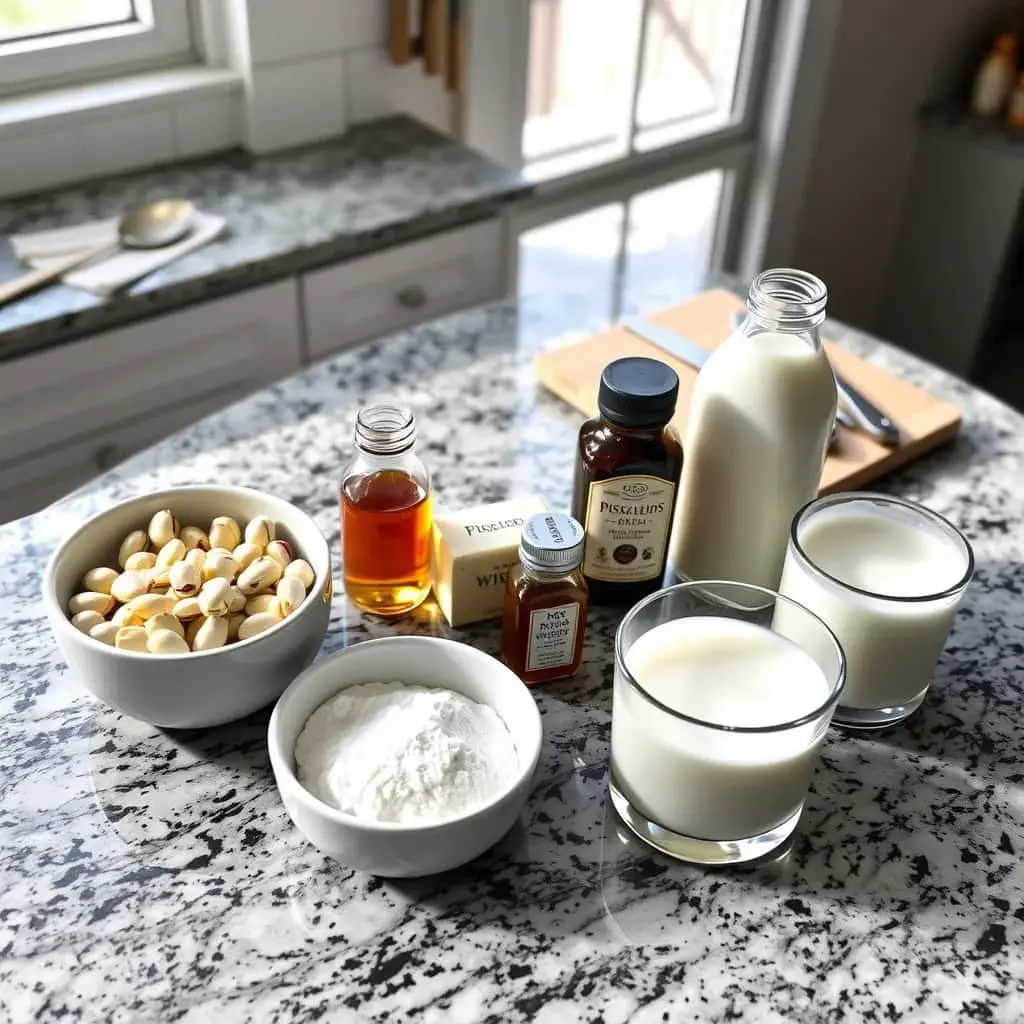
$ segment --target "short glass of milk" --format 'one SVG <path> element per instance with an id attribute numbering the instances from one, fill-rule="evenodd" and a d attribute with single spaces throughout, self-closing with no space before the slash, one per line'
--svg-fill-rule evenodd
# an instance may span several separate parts
<path id="1" fill-rule="evenodd" d="M 797 825 L 822 743 L 845 678 L 843 650 L 825 623 L 804 607 L 763 587 L 731 582 L 697 581 L 682 583 L 650 595 L 627 612 L 616 634 L 612 725 L 610 796 L 616 812 L 637 836 L 660 851 L 682 860 L 703 864 L 739 863 L 764 856 L 785 843 Z"/>
<path id="2" fill-rule="evenodd" d="M 847 663 L 847 681 L 833 722 L 849 728 L 868 729 L 887 727 L 903 720 L 920 706 L 927 692 L 959 604 L 975 569 L 971 544 L 956 527 L 936 513 L 916 503 L 883 494 L 846 492 L 815 499 L 795 515 L 779 591 L 815 611 L 831 628 L 842 643 Z"/>

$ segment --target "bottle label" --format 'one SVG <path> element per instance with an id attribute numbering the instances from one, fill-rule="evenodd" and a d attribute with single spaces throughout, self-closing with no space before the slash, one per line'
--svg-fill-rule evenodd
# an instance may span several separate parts
<path id="1" fill-rule="evenodd" d="M 590 484 L 585 525 L 586 536 L 583 567 L 584 573 L 593 579 L 611 582 L 628 582 L 645 581 L 660 577 L 663 573 L 675 494 L 675 483 L 658 477 L 644 475 L 616 477 Z"/>
<path id="2" fill-rule="evenodd" d="M 570 665 L 573 661 L 580 604 L 576 603 L 567 603 L 530 612 L 529 635 L 526 665 L 526 672 L 555 668 Z"/>

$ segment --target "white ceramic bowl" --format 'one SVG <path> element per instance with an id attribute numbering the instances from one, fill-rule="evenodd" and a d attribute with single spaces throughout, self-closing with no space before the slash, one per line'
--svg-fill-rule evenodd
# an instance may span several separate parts
<path id="1" fill-rule="evenodd" d="M 44 572 L 42 594 L 45 608 L 60 649 L 75 676 L 99 699 L 130 716 L 160 727 L 188 728 L 215 726 L 244 716 L 274 701 L 295 677 L 313 661 L 326 634 L 333 586 L 328 546 L 321 532 L 304 512 L 280 498 L 248 488 L 206 485 L 169 489 L 126 500 L 88 520 L 54 552 Z M 207 526 L 215 515 L 230 515 L 243 522 L 257 515 L 267 515 L 277 523 L 278 535 L 313 567 L 316 577 L 303 605 L 272 630 L 212 651 L 159 656 L 113 648 L 85 635 L 71 625 L 66 613 L 67 600 L 79 589 L 84 572 L 99 565 L 117 566 L 116 557 L 121 540 L 133 529 L 144 528 L 153 514 L 167 507 L 181 523 Z"/>
<path id="2" fill-rule="evenodd" d="M 295 680 L 278 701 L 271 717 L 268 735 L 270 759 L 281 797 L 295 825 L 318 850 L 347 866 L 384 877 L 415 877 L 445 871 L 470 861 L 495 844 L 515 824 L 528 796 L 541 749 L 542 723 L 532 694 L 516 675 L 497 660 L 467 645 L 444 639 L 414 636 L 395 636 L 366 641 L 322 659 Z M 432 826 L 369 822 L 334 808 L 315 797 L 297 780 L 294 762 L 295 742 L 312 712 L 344 688 L 362 683 L 392 681 L 450 689 L 493 708 L 508 728 L 519 755 L 507 788 L 486 806 Z"/>

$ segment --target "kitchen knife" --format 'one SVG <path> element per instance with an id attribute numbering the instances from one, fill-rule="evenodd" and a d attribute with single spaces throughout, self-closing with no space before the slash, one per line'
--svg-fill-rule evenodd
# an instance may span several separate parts
<path id="1" fill-rule="evenodd" d="M 697 370 L 701 369 L 711 355 L 710 351 L 679 332 L 642 319 L 638 317 L 627 317 L 620 321 L 620 325 L 635 335 L 652 344 Z M 833 422 L 830 445 L 837 441 L 837 423 Z"/>
<path id="2" fill-rule="evenodd" d="M 899 446 L 901 437 L 899 428 L 886 414 L 879 409 L 833 368 L 839 399 L 842 404 L 841 411 L 847 414 L 843 421 L 845 425 L 857 427 L 870 435 L 879 443 L 891 447 Z M 734 310 L 731 319 L 733 329 L 737 329 L 746 317 L 742 310 Z M 846 419 L 853 421 L 847 424 Z"/>

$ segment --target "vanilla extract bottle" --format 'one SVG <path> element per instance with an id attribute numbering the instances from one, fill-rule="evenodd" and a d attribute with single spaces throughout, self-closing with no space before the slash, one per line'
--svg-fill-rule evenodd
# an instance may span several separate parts
<path id="1" fill-rule="evenodd" d="M 586 421 L 580 429 L 574 476 L 572 514 L 584 527 L 585 543 L 582 567 L 592 604 L 630 606 L 662 585 L 683 454 L 679 436 L 670 423 L 675 411 L 679 383 L 677 373 L 661 361 L 641 357 L 627 357 L 610 362 L 602 374 L 598 398 L 599 416 Z"/>

